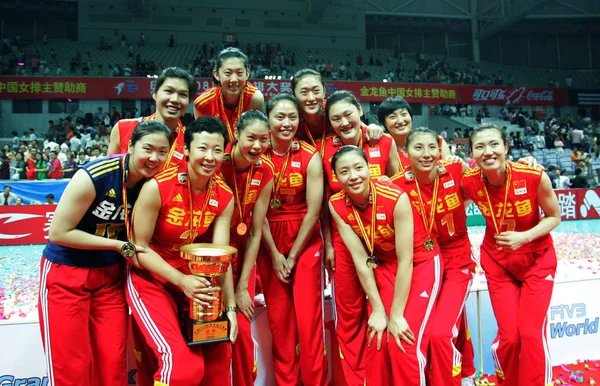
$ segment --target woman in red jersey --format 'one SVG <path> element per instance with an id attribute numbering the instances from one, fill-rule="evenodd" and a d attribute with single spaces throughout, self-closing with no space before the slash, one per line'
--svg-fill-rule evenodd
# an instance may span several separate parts
<path id="1" fill-rule="evenodd" d="M 363 150 L 353 146 L 344 146 L 337 151 L 332 160 L 332 164 L 343 191 L 332 196 L 329 201 L 330 211 L 342 238 L 350 251 L 361 284 L 368 298 L 370 309 L 368 324 L 368 346 L 366 358 L 366 385 L 425 385 L 425 331 L 435 303 L 440 281 L 440 265 L 439 248 L 425 228 L 422 220 L 411 206 L 408 196 L 401 189 L 389 182 L 371 180 L 367 158 Z M 392 336 L 383 337 L 386 330 Z M 372 344 L 376 335 L 377 345 Z"/>
<path id="2" fill-rule="evenodd" d="M 388 131 L 394 140 L 398 150 L 399 168 L 402 170 L 409 166 L 410 162 L 403 151 L 406 145 L 406 139 L 412 130 L 413 120 L 413 115 L 411 106 L 403 97 L 389 97 L 382 102 L 378 109 L 378 120 Z M 445 157 L 451 154 L 450 148 L 444 139 L 438 135 L 438 141 L 442 156 Z"/>
<path id="3" fill-rule="evenodd" d="M 132 132 L 142 120 L 156 120 L 163 123 L 172 131 L 173 141 L 165 168 L 185 163 L 184 154 L 184 127 L 180 119 L 187 110 L 191 98 L 196 94 L 197 84 L 193 77 L 185 70 L 175 67 L 168 67 L 158 76 L 152 96 L 156 103 L 156 113 L 144 118 L 128 119 L 119 120 L 112 129 L 110 135 L 110 140 L 107 155 L 117 154 L 126 152 L 128 142 Z"/>
<path id="4" fill-rule="evenodd" d="M 546 338 L 546 317 L 551 298 L 557 264 L 556 254 L 550 232 L 559 225 L 561 219 L 559 206 L 549 178 L 543 171 L 519 164 L 505 161 L 508 151 L 505 132 L 494 126 L 483 126 L 473 131 L 470 137 L 470 148 L 478 167 L 467 172 L 463 178 L 463 190 L 477 205 L 486 219 L 486 231 L 481 249 L 481 265 L 485 272 L 492 305 L 498 324 L 498 334 L 492 345 L 492 354 L 500 384 L 509 385 L 552 385 L 552 370 Z M 544 213 L 544 218 L 540 217 L 540 208 Z"/>
<path id="5" fill-rule="evenodd" d="M 188 125 L 185 135 L 185 154 L 188 158 L 187 164 L 165 169 L 143 187 L 134 210 L 133 237 L 137 244 L 148 249 L 146 253 L 138 253 L 139 264 L 135 264 L 128 272 L 127 283 L 127 299 L 135 320 L 158 362 L 158 369 L 154 375 L 155 385 L 220 385 L 230 375 L 231 346 L 227 342 L 189 348 L 181 333 L 179 314 L 189 299 L 204 305 L 215 298 L 210 294 L 215 291 L 207 279 L 190 274 L 187 262 L 180 258 L 179 248 L 183 245 L 204 241 L 208 228 L 212 227 L 212 243 L 229 245 L 230 222 L 234 206 L 232 192 L 222 180 L 214 175 L 221 165 L 227 140 L 227 132 L 222 122 L 212 117 L 202 117 Z M 231 342 L 235 341 L 237 334 L 237 321 L 231 267 L 217 279 L 222 290 L 226 314 L 230 320 L 231 330 Z"/>
<path id="6" fill-rule="evenodd" d="M 297 136 L 312 145 L 316 147 L 316 142 L 320 140 L 323 144 L 325 136 L 331 133 L 329 121 L 324 112 L 324 103 L 326 92 L 326 86 L 323 81 L 320 73 L 312 69 L 302 69 L 295 73 L 292 79 L 291 88 L 299 102 L 302 110 L 300 124 Z M 383 134 L 383 130 L 379 126 L 372 124 L 367 126 L 366 137 L 371 145 L 375 146 Z M 318 147 L 317 150 L 322 151 Z"/>
<path id="7" fill-rule="evenodd" d="M 268 101 L 267 110 L 271 131 L 271 147 L 265 154 L 273 162 L 275 169 L 274 187 L 263 235 L 263 246 L 257 262 L 268 310 L 269 324 L 273 341 L 272 350 L 275 381 L 277 385 L 327 385 L 327 369 L 324 348 L 322 239 L 318 222 L 323 196 L 323 185 L 322 162 L 319 154 L 314 147 L 296 137 L 300 115 L 300 106 L 292 95 L 280 94 Z"/>
<path id="8" fill-rule="evenodd" d="M 135 253 L 144 249 L 128 242 L 130 233 L 129 221 L 131 209 L 144 182 L 154 176 L 165 164 L 172 134 L 162 123 L 150 121 L 138 126 L 130 139 L 128 154 L 112 158 L 102 158 L 88 163 L 76 172 L 64 191 L 49 230 L 50 239 L 44 250 L 41 265 L 39 300 L 40 326 L 45 351 L 49 385 L 127 385 L 127 305 L 124 292 L 125 260 L 135 258 Z"/>
<path id="9" fill-rule="evenodd" d="M 261 111 L 251 110 L 242 114 L 237 124 L 234 143 L 227 146 L 224 161 L 219 172 L 224 180 L 233 191 L 235 202 L 234 214 L 231 223 L 230 244 L 238 249 L 238 253 L 234 256 L 232 263 L 234 288 L 238 310 L 238 338 L 233 346 L 232 368 L 233 372 L 233 383 L 237 385 L 253 384 L 256 377 L 256 364 L 254 341 L 251 334 L 251 324 L 254 312 L 254 302 L 256 273 L 255 265 L 262 238 L 262 228 L 268 208 L 273 185 L 273 166 L 270 160 L 263 156 L 269 145 L 269 122 Z"/>
<path id="10" fill-rule="evenodd" d="M 472 258 L 471 247 L 467 232 L 466 217 L 461 182 L 465 167 L 461 161 L 441 161 L 441 152 L 437 133 L 428 129 L 418 128 L 409 133 L 406 139 L 405 153 L 410 165 L 393 177 L 392 181 L 409 194 L 412 205 L 422 217 L 427 230 L 438 240 L 443 260 L 443 275 L 441 288 L 431 322 L 429 354 L 430 365 L 429 385 L 461 385 L 462 354 L 456 347 L 457 332 L 462 329 L 462 319 L 464 305 L 468 294 L 476 263 Z M 468 344 L 473 352 L 470 340 L 463 344 Z"/>
<path id="11" fill-rule="evenodd" d="M 229 47 L 224 49 L 218 54 L 213 71 L 213 76 L 218 85 L 203 92 L 194 102 L 194 114 L 196 118 L 200 116 L 213 116 L 218 118 L 226 125 L 230 142 L 234 137 L 234 131 L 240 116 L 244 111 L 253 110 L 264 111 L 264 97 L 261 91 L 248 82 L 250 71 L 248 67 L 248 57 L 238 48 Z"/>
<path id="12" fill-rule="evenodd" d="M 334 291 L 337 321 L 336 330 L 340 347 L 340 354 L 346 381 L 349 385 L 363 385 L 365 363 L 362 359 L 364 352 L 366 333 L 366 300 L 349 253 L 335 226 L 330 227 L 331 222 L 325 206 L 322 220 L 325 244 L 326 264 L 333 273 L 334 281 Z M 326 198 L 340 191 L 341 187 L 331 166 L 331 160 L 335 152 L 343 145 L 353 145 L 363 149 L 367 155 L 371 176 L 374 180 L 382 176 L 393 176 L 398 170 L 397 150 L 391 137 L 387 134 L 382 136 L 376 146 L 370 146 L 366 137 L 366 128 L 361 121 L 362 108 L 356 97 L 348 91 L 337 91 L 327 99 L 326 114 L 335 133 L 328 135 L 323 143 L 317 141 L 317 147 L 322 149 L 323 162 L 327 185 Z"/>

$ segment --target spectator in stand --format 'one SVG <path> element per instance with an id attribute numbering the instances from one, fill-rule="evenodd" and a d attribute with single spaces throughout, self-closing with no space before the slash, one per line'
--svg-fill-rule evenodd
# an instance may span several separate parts
<path id="1" fill-rule="evenodd" d="M 35 163 L 36 179 L 39 180 L 43 180 L 47 179 L 47 175 L 48 169 L 47 159 L 44 158 L 47 156 L 40 154 L 42 153 L 37 153 L 36 156 L 36 165 Z"/>
<path id="2" fill-rule="evenodd" d="M 70 150 L 76 153 L 78 152 L 82 145 L 82 141 L 81 139 L 82 137 L 80 133 L 75 133 L 74 136 L 69 139 Z"/>
<path id="3" fill-rule="evenodd" d="M 571 185 L 571 184 L 570 180 L 565 169 L 561 170 L 556 168 L 555 172 L 556 176 L 556 189 L 569 189 Z"/>
<path id="4" fill-rule="evenodd" d="M 62 169 L 62 165 L 61 161 L 57 158 L 57 152 L 55 151 L 51 151 L 50 154 L 48 165 L 48 178 L 51 179 L 58 179 L 62 178 L 63 174 Z"/>
<path id="5" fill-rule="evenodd" d="M 7 156 L 1 153 L 0 158 L 0 180 L 9 180 L 10 178 L 10 164 L 9 160 Z"/>
<path id="6" fill-rule="evenodd" d="M 584 176 L 583 169 L 579 167 L 575 169 L 575 177 L 571 184 L 572 189 L 573 188 L 588 188 L 589 186 L 588 179 Z"/>
<path id="7" fill-rule="evenodd" d="M 117 123 L 121 118 L 121 116 L 120 114 L 115 106 L 113 106 L 112 109 L 111 124 L 113 125 Z"/>
<path id="8" fill-rule="evenodd" d="M 553 189 L 557 189 L 557 183 L 558 179 L 557 168 L 554 166 L 549 166 L 548 169 L 547 173 L 552 185 Z"/>
<path id="9" fill-rule="evenodd" d="M 25 171 L 25 163 L 23 159 L 23 154 L 19 152 L 17 152 L 15 156 L 15 162 L 13 166 L 12 167 L 13 171 L 13 175 L 11 179 L 16 180 L 22 180 L 26 178 Z"/>
<path id="10" fill-rule="evenodd" d="M 56 205 L 55 198 L 54 194 L 50 193 L 45 196 L 46 200 L 45 204 L 48 205 Z"/>
<path id="11" fill-rule="evenodd" d="M 37 140 L 37 135 L 35 133 L 33 128 L 30 128 L 29 131 L 28 139 L 29 141 L 33 141 Z"/>
<path id="12" fill-rule="evenodd" d="M 68 154 L 68 158 L 67 162 L 63 165 L 63 178 L 72 178 L 72 177 L 77 169 L 77 165 L 75 160 L 74 157 L 74 153 L 70 152 Z"/>
<path id="13" fill-rule="evenodd" d="M 12 149 L 13 151 L 17 151 L 20 147 L 21 143 L 21 141 L 18 135 L 18 131 L 14 131 L 10 134 L 13 136 L 12 143 Z"/>
<path id="14" fill-rule="evenodd" d="M 11 187 L 7 185 L 5 185 L 3 189 L 3 193 L 0 197 L 0 206 L 5 206 L 14 205 L 15 201 L 18 197 L 13 193 L 11 191 Z"/>
<path id="15" fill-rule="evenodd" d="M 584 137 L 584 131 L 577 127 L 575 127 L 571 133 L 571 145 L 574 149 L 576 145 L 577 146 L 579 147 L 580 143 L 581 144 Z"/>
<path id="16" fill-rule="evenodd" d="M 26 178 L 29 180 L 36 180 L 37 178 L 36 166 L 37 164 L 37 149 L 33 147 L 30 148 L 28 156 L 26 166 Z"/>
<path id="17" fill-rule="evenodd" d="M 23 205 L 23 201 L 22 198 L 18 197 L 15 200 L 14 205 L 17 206 L 21 206 Z"/>
<path id="18" fill-rule="evenodd" d="M 448 138 L 448 127 L 444 127 L 443 131 L 440 134 L 441 138 L 442 137 L 446 142 Z"/>
<path id="19" fill-rule="evenodd" d="M 533 140 L 533 149 L 536 150 L 541 150 L 545 148 L 546 147 L 545 138 L 541 133 L 541 131 L 537 131 L 535 136 Z"/>

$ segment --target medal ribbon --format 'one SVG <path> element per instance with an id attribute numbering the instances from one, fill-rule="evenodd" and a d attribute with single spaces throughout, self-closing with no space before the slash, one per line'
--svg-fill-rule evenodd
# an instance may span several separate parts
<path id="1" fill-rule="evenodd" d="M 189 194 L 190 211 L 189 234 L 188 238 L 190 242 L 193 242 L 196 237 L 197 232 L 203 222 L 203 219 L 206 212 L 206 208 L 211 198 L 214 182 L 212 177 L 208 179 L 207 186 L 207 192 L 205 201 L 197 224 L 195 228 L 194 226 L 193 197 L 191 184 L 190 179 L 188 173 L 187 183 Z"/>
<path id="2" fill-rule="evenodd" d="M 126 185 L 129 171 L 127 166 L 127 160 L 129 159 L 129 155 L 124 155 L 121 161 L 123 179 L 122 177 L 122 198 L 124 210 L 125 224 L 126 233 L 127 237 L 127 241 L 130 241 L 132 237 L 132 229 L 129 214 L 127 199 L 127 189 Z"/>
<path id="3" fill-rule="evenodd" d="M 240 95 L 238 99 L 238 103 L 235 110 L 233 112 L 233 122 L 229 122 L 229 120 L 225 110 L 225 105 L 222 93 L 221 87 L 219 87 L 219 99 L 220 97 L 219 110 L 220 120 L 224 122 L 227 128 L 228 133 L 230 142 L 234 140 L 234 134 L 235 126 L 237 123 L 242 112 L 244 102 L 245 90 L 245 86 L 242 90 Z"/>
<path id="4" fill-rule="evenodd" d="M 431 202 L 431 208 L 429 216 L 427 216 L 426 209 L 423 200 L 418 181 L 415 176 L 415 182 L 417 190 L 420 205 L 422 213 L 422 217 L 424 222 L 425 228 L 428 234 L 429 239 L 432 239 L 431 233 L 433 228 L 434 222 L 434 218 L 436 209 L 438 192 L 439 186 L 439 176 L 436 172 L 435 182 L 434 183 L 433 194 Z"/>
<path id="5" fill-rule="evenodd" d="M 353 212 L 366 245 L 368 250 L 369 250 L 370 256 L 374 256 L 374 241 L 375 237 L 376 215 L 376 191 L 373 182 L 370 182 L 370 192 L 372 199 L 372 212 L 371 225 L 370 227 L 371 231 L 370 235 L 368 235 L 361 218 L 354 204 L 352 206 Z"/>
<path id="6" fill-rule="evenodd" d="M 291 148 L 292 144 L 290 144 L 290 146 L 287 151 L 286 153 L 286 157 L 285 159 L 281 170 L 277 176 L 274 186 L 272 194 L 273 198 L 277 198 L 278 197 L 281 186 L 285 172 L 291 156 Z M 273 150 L 271 149 L 273 152 L 275 154 Z"/>
<path id="7" fill-rule="evenodd" d="M 239 195 L 239 191 L 237 183 L 237 177 L 236 179 L 237 172 L 235 171 L 234 154 L 236 147 L 234 146 L 231 152 L 231 163 L 233 170 L 233 180 L 236 202 L 239 212 L 240 222 L 243 223 L 245 212 L 247 202 L 246 197 L 250 188 L 251 178 L 253 174 L 254 164 L 252 164 L 248 173 L 246 177 L 246 184 L 245 189 L 243 193 L 244 200 L 242 205 Z"/>
<path id="8" fill-rule="evenodd" d="M 504 199 L 503 208 L 502 206 L 500 220 L 499 224 L 497 223 L 495 214 L 490 198 L 485 181 L 483 185 L 484 191 L 486 197 L 496 234 L 496 235 L 500 235 L 501 231 L 501 226 L 505 219 L 507 202 L 511 183 L 511 173 L 510 166 L 507 162 L 506 167 L 507 167 L 506 172 L 507 174 L 506 179 L 506 183 Z"/>

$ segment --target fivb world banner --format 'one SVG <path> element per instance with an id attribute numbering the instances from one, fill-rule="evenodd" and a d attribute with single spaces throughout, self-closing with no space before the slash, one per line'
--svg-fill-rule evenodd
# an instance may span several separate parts
<path id="1" fill-rule="evenodd" d="M 538 88 L 518 87 L 408 83 L 329 81 L 327 85 L 327 93 L 330 94 L 338 90 L 347 90 L 352 92 L 363 102 L 380 102 L 391 96 L 400 96 L 406 98 L 409 102 L 438 104 L 447 103 L 476 104 L 564 105 L 568 105 L 568 93 L 566 88 Z M 152 78 L 90 77 L 0 77 L 0 99 L 146 99 L 150 99 L 156 80 Z M 264 94 L 266 99 L 281 93 L 291 93 L 291 80 L 252 80 L 251 82 Z M 198 78 L 198 94 L 215 85 L 211 78 Z"/>

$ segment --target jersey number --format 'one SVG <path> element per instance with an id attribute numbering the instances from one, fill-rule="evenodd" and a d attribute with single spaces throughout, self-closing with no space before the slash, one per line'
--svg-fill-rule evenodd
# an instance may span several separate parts
<path id="1" fill-rule="evenodd" d="M 507 219 L 509 220 L 504 220 L 500 225 L 500 232 L 511 232 L 515 230 L 516 226 L 516 220 L 512 219 Z"/>
<path id="2" fill-rule="evenodd" d="M 441 220 L 441 224 L 447 226 L 448 230 L 449 236 L 453 236 L 455 232 L 455 228 L 453 220 L 453 214 L 451 213 L 447 213 Z"/>
<path id="3" fill-rule="evenodd" d="M 124 224 L 105 223 L 103 224 L 97 224 L 95 235 L 101 237 L 111 239 L 117 239 L 119 232 L 124 228 Z"/>

